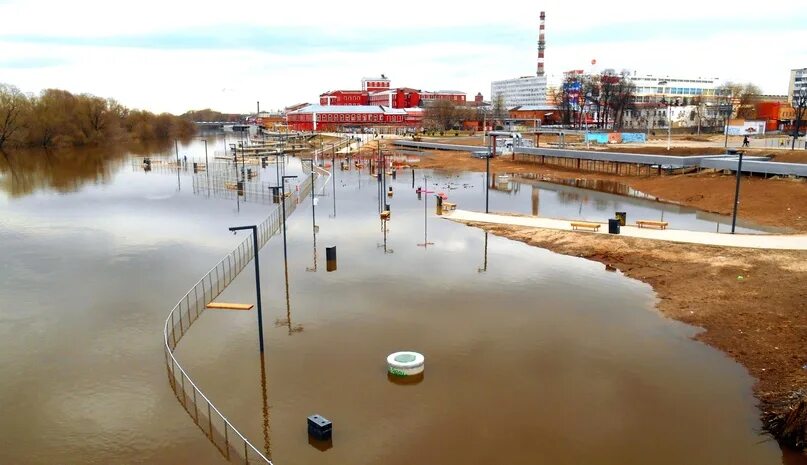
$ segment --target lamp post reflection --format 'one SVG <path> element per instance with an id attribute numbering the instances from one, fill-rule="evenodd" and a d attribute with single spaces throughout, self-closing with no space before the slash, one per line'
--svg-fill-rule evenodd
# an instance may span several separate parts
<path id="1" fill-rule="evenodd" d="M 485 272 L 487 271 L 488 261 L 488 240 L 489 234 L 486 230 L 485 232 L 484 243 L 484 257 L 483 266 L 479 268 L 478 269 L 477 271 L 481 273 L 481 272 Z"/>

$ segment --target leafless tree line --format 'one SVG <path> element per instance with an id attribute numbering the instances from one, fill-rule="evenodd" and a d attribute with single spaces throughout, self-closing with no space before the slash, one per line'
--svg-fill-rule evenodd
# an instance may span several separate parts
<path id="1" fill-rule="evenodd" d="M 96 145 L 134 139 L 144 141 L 191 136 L 196 129 L 192 121 L 166 113 L 156 114 L 147 111 L 128 109 L 113 99 L 106 99 L 88 94 L 75 95 L 65 90 L 47 89 L 36 95 L 22 93 L 18 88 L 0 83 L 0 147 L 46 147 Z"/>

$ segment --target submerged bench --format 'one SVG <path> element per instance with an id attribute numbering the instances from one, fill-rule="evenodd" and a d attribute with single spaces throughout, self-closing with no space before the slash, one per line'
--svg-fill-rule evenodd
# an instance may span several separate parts
<path id="1" fill-rule="evenodd" d="M 668 226 L 668 222 L 661 221 L 647 220 L 637 220 L 636 223 L 637 227 L 641 228 L 646 227 L 653 227 L 664 230 Z"/>
<path id="2" fill-rule="evenodd" d="M 594 231 L 598 231 L 601 226 L 602 225 L 598 223 L 586 222 L 570 222 L 571 226 L 573 230 L 576 230 L 581 228 L 586 229 L 590 229 Z"/>

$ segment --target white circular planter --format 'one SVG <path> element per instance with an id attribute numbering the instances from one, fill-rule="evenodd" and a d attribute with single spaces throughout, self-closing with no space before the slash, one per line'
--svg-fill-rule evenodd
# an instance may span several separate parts
<path id="1" fill-rule="evenodd" d="M 419 374 L 424 372 L 425 367 L 425 358 L 421 353 L 406 351 L 401 351 L 389 355 L 387 358 L 388 372 L 397 376 L 410 376 Z"/>

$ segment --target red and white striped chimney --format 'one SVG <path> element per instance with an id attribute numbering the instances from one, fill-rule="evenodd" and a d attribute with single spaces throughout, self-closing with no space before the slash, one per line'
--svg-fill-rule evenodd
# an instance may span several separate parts
<path id="1" fill-rule="evenodd" d="M 544 76 L 544 62 L 545 40 L 545 12 L 541 11 L 540 14 L 539 32 L 538 49 L 537 76 Z"/>

